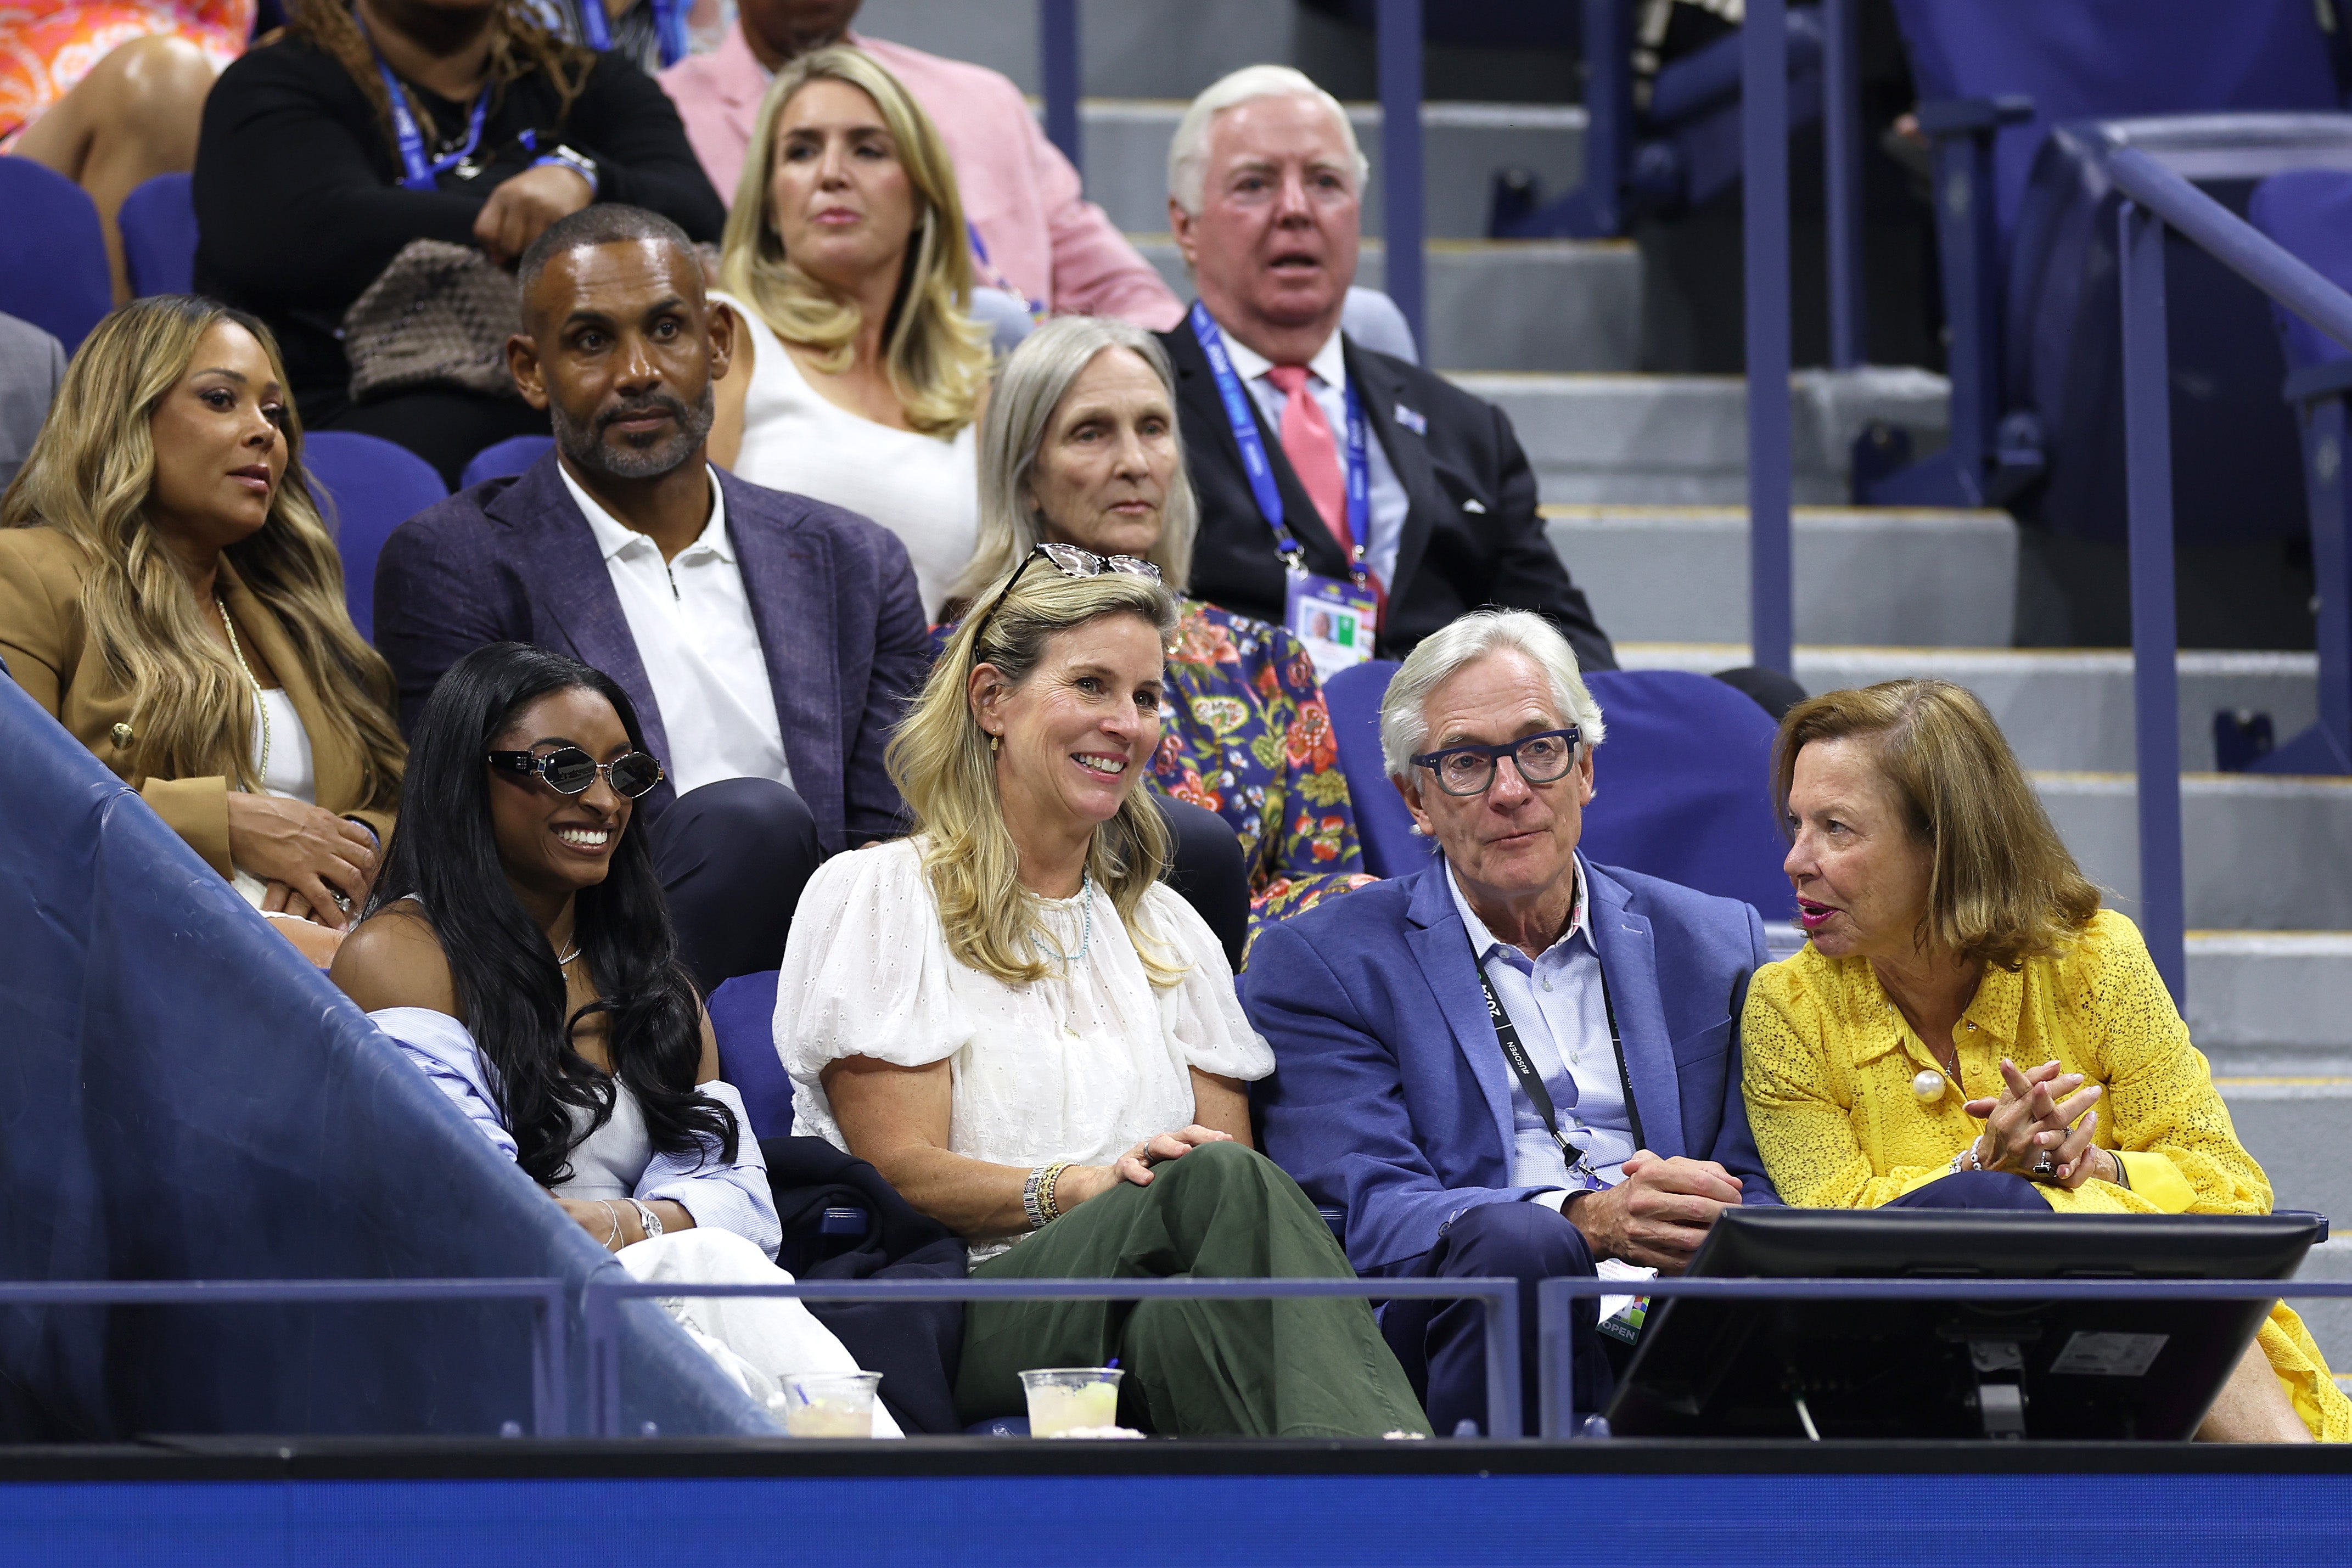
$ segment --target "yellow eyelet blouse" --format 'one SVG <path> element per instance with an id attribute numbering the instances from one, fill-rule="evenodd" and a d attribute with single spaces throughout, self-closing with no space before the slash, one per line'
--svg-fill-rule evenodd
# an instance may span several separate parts
<path id="1" fill-rule="evenodd" d="M 1951 1159 L 1983 1130 L 1962 1102 L 1999 1094 L 2003 1056 L 2023 1068 L 2053 1060 L 2103 1086 L 2095 1143 L 2118 1154 L 2129 1187 L 2093 1179 L 2073 1192 L 2045 1186 L 2042 1193 L 2058 1212 L 2269 1213 L 2273 1195 L 2262 1168 L 2236 1138 L 2228 1110 L 2131 921 L 2103 909 L 2063 954 L 2028 959 L 2019 972 L 1989 967 L 1953 1036 L 1963 1082 L 1926 1101 L 1914 1092 L 1916 1075 L 1943 1070 L 1890 999 L 1865 958 L 1827 959 L 1809 945 L 1795 956 L 1756 972 L 1743 1013 L 1744 1088 L 1755 1141 L 1780 1197 L 1794 1207 L 1874 1208 L 1949 1173 Z M 2352 1408 L 2297 1315 L 2281 1302 L 2259 1341 L 2306 1425 L 2323 1440 L 2352 1440 Z"/>

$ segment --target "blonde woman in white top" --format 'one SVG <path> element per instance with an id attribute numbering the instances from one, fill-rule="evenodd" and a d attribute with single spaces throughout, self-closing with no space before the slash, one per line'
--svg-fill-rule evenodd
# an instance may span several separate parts
<path id="1" fill-rule="evenodd" d="M 1239 1011 L 1223 950 L 1203 922 L 1158 879 L 1169 852 L 1166 828 L 1138 783 L 1158 737 L 1164 640 L 1176 625 L 1176 604 L 1148 563 L 1045 544 L 986 595 L 952 641 L 890 749 L 891 770 L 916 821 L 916 837 L 826 862 L 804 890 L 781 977 L 775 1037 L 794 1085 L 795 1124 L 873 1163 L 913 1205 L 968 1237 L 978 1278 L 1351 1277 L 1345 1257 L 1297 1184 L 1252 1148 L 1245 1083 L 1272 1071 L 1273 1056 Z M 976 1303 L 968 1309 L 956 1399 L 967 1421 L 1021 1412 L 1020 1369 L 1120 1362 L 1122 1425 L 1178 1435 L 1369 1436 L 1426 1430 L 1418 1405 L 1360 1299 L 1272 1301 Z"/>
<path id="2" fill-rule="evenodd" d="M 928 614 L 936 619 L 948 588 L 972 554 L 978 517 L 974 429 L 989 365 L 988 334 L 966 315 L 973 285 L 967 230 L 950 162 L 935 127 L 895 78 L 860 50 L 835 46 L 797 57 L 780 72 L 762 106 L 725 234 L 719 300 L 745 322 L 735 358 L 719 384 L 711 456 L 747 480 L 856 510 L 894 531 L 908 547 Z"/>

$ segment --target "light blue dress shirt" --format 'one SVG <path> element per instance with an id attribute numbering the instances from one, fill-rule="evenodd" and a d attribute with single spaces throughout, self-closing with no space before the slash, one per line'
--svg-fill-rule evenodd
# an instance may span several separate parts
<path id="1" fill-rule="evenodd" d="M 1552 1099 L 1564 1134 L 1586 1151 L 1586 1163 L 1605 1186 L 1623 1180 L 1622 1164 L 1634 1151 L 1625 1086 L 1612 1037 L 1600 959 L 1589 933 L 1586 866 L 1578 856 L 1576 892 L 1567 931 L 1535 959 L 1493 936 L 1471 907 L 1449 865 L 1448 886 L 1482 967 Z M 1512 1185 L 1580 1189 L 1591 1184 L 1571 1175 L 1568 1161 L 1514 1073 L 1510 1091 L 1516 1121 Z"/>
<path id="2" fill-rule="evenodd" d="M 1393 471 L 1377 432 L 1370 428 L 1374 411 L 1367 406 L 1368 505 L 1371 536 L 1365 543 L 1364 563 L 1386 589 L 1393 587 L 1394 571 L 1410 501 L 1404 487 Z M 1346 372 L 1342 333 L 1336 329 L 1307 366 L 1310 372 L 1308 390 L 1328 423 L 1343 465 L 1346 460 Z M 1240 342 L 1228 329 L 1223 332 L 1228 354 L 1278 443 L 1286 395 L 1265 377 L 1273 363 Z"/>

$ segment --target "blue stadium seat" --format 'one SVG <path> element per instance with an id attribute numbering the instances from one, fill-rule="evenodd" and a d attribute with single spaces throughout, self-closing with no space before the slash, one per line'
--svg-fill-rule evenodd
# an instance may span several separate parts
<path id="1" fill-rule="evenodd" d="M 372 637 L 373 573 L 380 550 L 389 534 L 404 521 L 447 497 L 437 472 L 421 458 L 391 442 L 359 432 L 321 431 L 305 435 L 303 459 L 319 500 L 337 540 L 344 567 L 346 601 L 352 620 L 363 637 Z"/>
<path id="2" fill-rule="evenodd" d="M 491 479 L 519 476 L 538 460 L 554 444 L 551 435 L 532 435 L 511 436 L 482 450 L 468 461 L 461 475 L 459 489 L 467 489 Z"/>
<path id="3" fill-rule="evenodd" d="M 0 157 L 0 310 L 37 325 L 58 339 L 69 356 L 112 306 L 112 288 L 102 232 L 95 205 L 79 186 L 27 158 Z"/>
<path id="4" fill-rule="evenodd" d="M 1585 678 L 1607 721 L 1609 736 L 1598 758 L 1597 796 L 1586 814 L 1581 844 L 1590 858 L 1749 903 L 1769 921 L 1793 918 L 1793 894 L 1780 866 L 1786 852 L 1769 802 L 1769 755 L 1777 727 L 1751 698 L 1722 682 L 1681 671 L 1591 672 Z M 1411 832 L 1411 815 L 1385 775 L 1378 740 L 1378 706 L 1398 666 L 1393 661 L 1371 661 L 1334 675 L 1325 685 L 1339 765 L 1349 783 L 1368 871 L 1381 877 L 1405 874 L 1427 863 L 1434 844 Z"/>
<path id="5" fill-rule="evenodd" d="M 1431 858 L 1433 841 L 1413 834 L 1411 814 L 1386 775 L 1379 737 L 1379 706 L 1400 664 L 1394 660 L 1371 660 L 1338 673 L 1323 685 L 1340 770 L 1348 781 L 1366 870 L 1375 876 L 1392 877 L 1416 871 Z"/>
<path id="6" fill-rule="evenodd" d="M 142 183 L 126 196 L 118 217 L 131 287 L 134 297 L 193 293 L 193 269 L 198 233 L 192 194 L 192 175 L 168 172 Z"/>
<path id="7" fill-rule="evenodd" d="M 1724 682 L 1685 671 L 1592 671 L 1585 678 L 1606 719 L 1607 737 L 1596 757 L 1596 797 L 1585 811 L 1582 845 L 1589 858 L 1750 904 L 1769 922 L 1794 919 L 1794 893 L 1780 867 L 1788 851 L 1771 809 L 1769 784 L 1770 749 L 1778 727 L 1754 699 Z"/>
<path id="8" fill-rule="evenodd" d="M 2170 164 L 2240 211 L 2253 182 L 2332 143 L 2352 145 L 2352 130 L 2311 0 L 2249 0 L 2221 7 L 2199 0 L 2059 0 L 1989 6 L 1979 0 L 1895 0 L 1921 98 L 1920 123 L 1936 144 L 1938 240 L 1954 384 L 1949 448 L 1915 465 L 1901 444 L 1857 448 L 1854 498 L 1872 505 L 2006 505 L 2057 533 L 2115 544 L 2124 534 L 2114 194 L 2103 173 L 2105 155 L 2127 142 Z M 2278 538 L 2299 530 L 2291 425 L 2273 395 L 2280 370 L 2260 296 L 2192 246 L 2169 243 L 2176 511 L 2181 542 L 2197 546 Z"/>
<path id="9" fill-rule="evenodd" d="M 2352 352 L 2283 308 L 2273 308 L 2286 369 L 2284 391 L 2302 439 L 2304 485 L 2310 517 L 2314 568 L 2319 600 L 2320 722 L 2249 763 L 2249 771 L 2352 774 L 2352 726 L 2345 722 L 2352 705 L 2352 485 L 2347 486 L 2343 460 L 2348 422 L 2352 422 Z M 2247 205 L 2250 223 L 2336 286 L 2352 291 L 2352 172 L 2314 169 L 2278 174 L 2258 185 Z"/>
<path id="10" fill-rule="evenodd" d="M 1585 179 L 1581 188 L 1534 211 L 1508 212 L 1498 204 L 1491 227 L 1495 238 L 1612 237 L 1624 234 L 1643 214 L 1670 216 L 1725 191 L 1739 178 L 1742 163 L 1741 125 L 1742 42 L 1734 32 L 1661 68 L 1644 107 L 1633 102 L 1634 0 L 1583 0 L 1581 46 L 1587 74 L 1585 100 L 1591 118 L 1584 142 Z M 1787 122 L 1791 131 L 1819 120 L 1822 109 L 1824 37 L 1817 9 L 1802 8 L 1787 13 Z"/>
<path id="11" fill-rule="evenodd" d="M 793 1131 L 792 1085 L 775 1050 L 773 1030 L 779 974 L 774 970 L 729 978 L 713 990 L 706 1004 L 717 1040 L 722 1077 L 742 1095 L 756 1136 L 762 1139 L 790 1136 Z"/>

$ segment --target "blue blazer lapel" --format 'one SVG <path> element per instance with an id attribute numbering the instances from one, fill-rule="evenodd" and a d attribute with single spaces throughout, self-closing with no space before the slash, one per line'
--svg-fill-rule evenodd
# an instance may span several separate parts
<path id="1" fill-rule="evenodd" d="M 1419 879 L 1409 909 L 1408 945 L 1420 966 L 1453 1035 L 1481 1089 L 1496 1131 L 1505 1182 L 1508 1181 L 1516 1139 L 1508 1073 L 1484 998 L 1467 936 L 1454 902 L 1444 862 L 1441 859 L 1415 875 Z"/>
<path id="2" fill-rule="evenodd" d="M 1654 935 L 1648 918 L 1629 910 L 1629 895 L 1622 885 L 1580 861 L 1590 883 L 1589 918 L 1622 1048 L 1624 1070 L 1645 1146 L 1667 1158 L 1686 1155 L 1681 1121 L 1679 1084 L 1660 994 Z"/>
<path id="3" fill-rule="evenodd" d="M 648 747 L 660 758 L 670 755 L 666 727 L 596 537 L 561 478 L 556 454 L 550 452 L 489 505 L 490 515 L 506 517 L 525 537 L 535 605 L 559 626 L 572 655 L 620 684 L 636 709 Z M 672 785 L 666 779 L 646 802 L 655 809 L 675 798 Z"/>
<path id="4" fill-rule="evenodd" d="M 821 826 L 833 823 L 835 834 L 845 817 L 844 740 L 835 625 L 839 611 L 824 538 L 814 530 L 799 528 L 791 499 L 776 492 L 761 492 L 721 472 L 730 531 L 763 653 L 793 785 Z"/>

